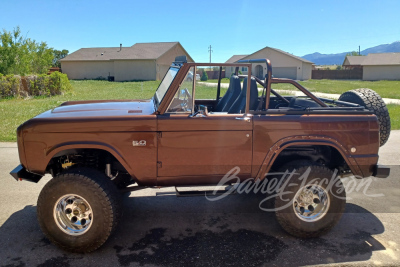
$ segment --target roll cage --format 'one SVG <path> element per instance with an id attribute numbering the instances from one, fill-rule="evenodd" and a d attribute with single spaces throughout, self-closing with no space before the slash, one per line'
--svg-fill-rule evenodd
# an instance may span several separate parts
<path id="1" fill-rule="evenodd" d="M 187 62 L 185 56 L 178 56 L 170 67 L 180 69 L 170 85 L 161 103 L 158 103 L 157 114 L 164 114 L 168 108 L 169 104 L 172 100 L 185 78 L 189 70 L 193 67 L 193 77 L 195 77 L 197 72 L 197 67 L 219 67 L 219 76 L 217 86 L 217 90 L 216 101 L 218 102 L 221 96 L 221 87 L 222 71 L 223 67 L 235 67 L 235 75 L 241 78 L 247 78 L 247 88 L 250 88 L 251 79 L 254 79 L 258 84 L 262 86 L 262 94 L 259 98 L 259 104 L 256 110 L 250 110 L 250 89 L 246 93 L 246 101 L 245 114 L 252 114 L 256 115 L 269 114 L 292 114 L 319 113 L 347 114 L 348 113 L 355 114 L 359 113 L 366 114 L 372 114 L 372 112 L 357 104 L 324 98 L 317 97 L 307 89 L 293 79 L 275 78 L 272 74 L 272 65 L 269 59 L 260 59 L 240 60 L 236 63 L 201 63 Z M 319 105 L 316 107 L 308 107 L 301 109 L 287 109 L 285 110 L 269 108 L 271 98 L 271 94 L 282 101 L 288 104 L 290 101 L 275 90 L 271 88 L 272 84 L 291 84 L 304 94 L 307 97 Z M 267 72 L 263 80 L 251 74 L 252 63 L 265 63 L 267 67 Z M 247 67 L 248 75 L 239 75 L 239 67 Z M 193 107 L 195 105 L 196 79 L 193 79 Z"/>

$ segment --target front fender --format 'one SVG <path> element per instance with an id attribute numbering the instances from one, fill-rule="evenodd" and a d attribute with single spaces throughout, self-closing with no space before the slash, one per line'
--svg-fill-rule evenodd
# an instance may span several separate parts
<path id="1" fill-rule="evenodd" d="M 97 149 L 106 151 L 113 155 L 123 166 L 127 171 L 130 175 L 134 176 L 131 166 L 126 161 L 118 150 L 105 143 L 99 142 L 64 142 L 66 143 L 61 143 L 51 147 L 47 149 L 44 148 L 44 160 L 35 160 L 35 162 L 28 162 L 30 171 L 37 174 L 44 175 L 47 167 L 50 161 L 54 156 L 63 151 L 70 149 Z M 31 149 L 40 151 L 42 149 L 36 148 L 29 148 Z M 29 146 L 34 146 L 35 144 L 32 142 L 30 142 Z M 43 143 L 38 142 L 36 145 L 39 146 Z"/>

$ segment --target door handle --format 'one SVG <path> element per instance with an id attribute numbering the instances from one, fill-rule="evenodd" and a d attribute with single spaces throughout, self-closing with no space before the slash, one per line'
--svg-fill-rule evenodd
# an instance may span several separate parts
<path id="1" fill-rule="evenodd" d="M 237 117 L 234 119 L 238 120 L 242 120 L 247 122 L 251 122 L 251 121 L 250 117 L 249 117 L 243 116 L 245 117 Z"/>

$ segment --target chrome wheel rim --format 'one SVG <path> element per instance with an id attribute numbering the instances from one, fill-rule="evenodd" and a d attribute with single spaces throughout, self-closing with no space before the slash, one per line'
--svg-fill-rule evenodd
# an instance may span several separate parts
<path id="1" fill-rule="evenodd" d="M 301 188 L 296 194 L 293 201 L 293 207 L 294 211 L 298 218 L 304 221 L 309 222 L 314 222 L 319 220 L 324 217 L 329 209 L 330 204 L 330 200 L 329 195 L 326 190 L 322 187 L 316 184 L 312 185 L 307 185 Z"/>
<path id="2" fill-rule="evenodd" d="M 87 201 L 82 197 L 78 195 L 73 194 L 69 194 L 63 196 L 59 198 L 54 207 L 54 211 L 53 213 L 54 219 L 58 227 L 65 233 L 72 235 L 81 235 L 87 232 L 90 228 L 92 224 L 93 220 L 93 213 L 91 207 Z"/>

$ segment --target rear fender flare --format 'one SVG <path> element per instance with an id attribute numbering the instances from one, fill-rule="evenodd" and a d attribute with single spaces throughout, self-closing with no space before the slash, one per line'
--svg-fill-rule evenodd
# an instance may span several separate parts
<path id="1" fill-rule="evenodd" d="M 272 165 L 281 152 L 286 148 L 291 146 L 300 145 L 323 145 L 332 147 L 336 149 L 342 156 L 350 168 L 354 175 L 358 175 L 362 176 L 362 173 L 356 161 L 353 157 L 349 156 L 350 154 L 348 150 L 336 140 L 332 138 L 324 136 L 293 136 L 284 138 L 278 141 L 271 147 L 264 160 L 256 176 L 256 180 L 258 179 L 263 180 L 265 176 L 264 174 L 268 173 Z"/>

